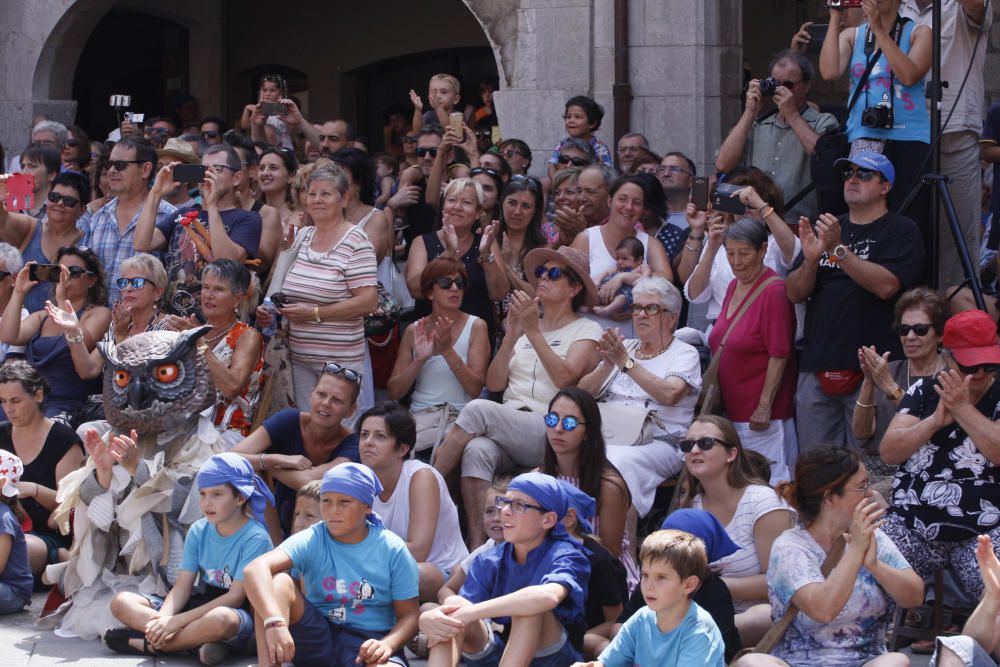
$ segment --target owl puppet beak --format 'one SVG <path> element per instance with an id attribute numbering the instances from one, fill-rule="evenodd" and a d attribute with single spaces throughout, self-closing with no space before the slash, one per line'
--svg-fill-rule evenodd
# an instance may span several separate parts
<path id="1" fill-rule="evenodd" d="M 155 398 L 155 394 L 152 390 L 150 378 L 137 374 L 130 379 L 127 390 L 127 394 L 130 407 L 136 410 L 142 410 L 149 407 Z"/>

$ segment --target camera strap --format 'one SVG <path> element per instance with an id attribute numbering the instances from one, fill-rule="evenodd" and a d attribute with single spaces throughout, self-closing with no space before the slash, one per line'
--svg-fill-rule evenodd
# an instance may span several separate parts
<path id="1" fill-rule="evenodd" d="M 863 90 L 865 94 L 866 107 L 868 105 L 868 92 L 865 87 L 875 65 L 884 53 L 881 49 L 874 50 L 875 36 L 869 25 L 865 27 L 866 35 L 864 51 L 867 59 L 866 68 L 859 82 L 848 108 L 848 118 L 859 94 Z M 899 47 L 904 27 L 911 20 L 897 15 L 891 34 L 893 40 Z M 889 108 L 894 110 L 895 87 L 894 73 L 890 65 L 890 83 L 888 91 Z"/>

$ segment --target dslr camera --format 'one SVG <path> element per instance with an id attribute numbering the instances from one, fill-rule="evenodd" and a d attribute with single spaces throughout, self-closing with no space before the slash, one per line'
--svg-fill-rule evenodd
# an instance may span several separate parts
<path id="1" fill-rule="evenodd" d="M 759 87 L 761 95 L 765 97 L 773 96 L 778 88 L 787 84 L 783 81 L 770 76 L 759 81 Z"/>
<path id="2" fill-rule="evenodd" d="M 861 121 L 862 126 L 875 129 L 892 129 L 894 126 L 894 115 L 893 110 L 889 102 L 887 93 L 878 105 L 866 107 L 862 112 Z"/>
<path id="3" fill-rule="evenodd" d="M 724 183 L 719 183 L 712 195 L 712 208 L 716 211 L 728 213 L 738 216 L 746 214 L 746 207 L 739 198 L 739 191 L 747 186 Z"/>

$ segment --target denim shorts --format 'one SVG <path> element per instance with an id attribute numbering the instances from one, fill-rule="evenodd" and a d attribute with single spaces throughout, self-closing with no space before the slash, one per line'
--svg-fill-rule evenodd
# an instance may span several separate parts
<path id="1" fill-rule="evenodd" d="M 356 659 L 362 645 L 369 639 L 378 637 L 361 630 L 333 624 L 308 600 L 304 600 L 304 612 L 299 621 L 289 626 L 289 630 L 295 645 L 295 653 L 294 664 L 298 667 L 356 667 Z M 389 658 L 388 664 L 409 667 L 405 658 L 401 651 Z"/>
<path id="2" fill-rule="evenodd" d="M 243 608 L 222 607 L 236 614 L 239 619 L 239 628 L 236 634 L 230 639 L 221 641 L 235 651 L 245 652 L 250 644 L 254 639 L 254 624 L 252 615 Z M 155 611 L 159 611 L 165 598 L 147 593 L 144 597 Z M 189 603 L 183 611 L 204 605 L 204 600 L 200 599 L 194 604 Z"/>
<path id="3" fill-rule="evenodd" d="M 582 657 L 571 644 L 564 629 L 559 640 L 556 644 L 538 650 L 530 663 L 528 667 L 565 667 L 582 660 Z M 469 667 L 498 667 L 505 649 L 505 642 L 490 629 L 490 637 L 485 648 L 477 654 L 471 655 L 463 652 L 462 658 L 463 664 Z"/>
<path id="4" fill-rule="evenodd" d="M 20 611 L 30 604 L 30 599 L 26 599 L 6 583 L 0 581 L 0 614 L 6 614 L 15 613 Z"/>

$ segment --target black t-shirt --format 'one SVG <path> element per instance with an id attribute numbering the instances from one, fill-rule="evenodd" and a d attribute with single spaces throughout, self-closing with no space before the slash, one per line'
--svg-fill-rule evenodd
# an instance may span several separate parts
<path id="1" fill-rule="evenodd" d="M 860 286 L 843 269 L 829 261 L 829 256 L 825 253 L 820 260 L 814 289 L 807 303 L 805 330 L 805 344 L 799 368 L 807 372 L 826 370 L 859 370 L 857 351 L 860 347 L 873 345 L 881 352 L 889 349 L 896 358 L 901 354 L 899 338 L 892 331 L 894 305 L 899 294 L 884 300 Z M 912 287 L 921 275 L 924 262 L 924 248 L 919 229 L 911 219 L 890 212 L 870 224 L 858 225 L 850 222 L 847 215 L 840 217 L 842 243 L 860 258 L 877 263 L 895 275 L 901 284 L 901 293 Z M 793 268 L 797 268 L 804 262 L 801 252 Z"/>
<path id="2" fill-rule="evenodd" d="M 605 622 L 603 607 L 623 605 L 628 596 L 626 571 L 623 564 L 599 542 L 592 537 L 586 536 L 583 541 L 583 546 L 591 552 L 588 558 L 591 567 L 585 609 L 587 627 L 591 628 Z"/>
<path id="3" fill-rule="evenodd" d="M 727 665 L 742 648 L 740 637 L 735 625 L 735 614 L 731 594 L 721 577 L 713 573 L 703 580 L 701 585 L 691 599 L 710 614 L 719 629 L 725 644 L 725 660 Z M 624 623 L 640 609 L 646 605 L 640 586 L 636 586 L 617 622 Z"/>

